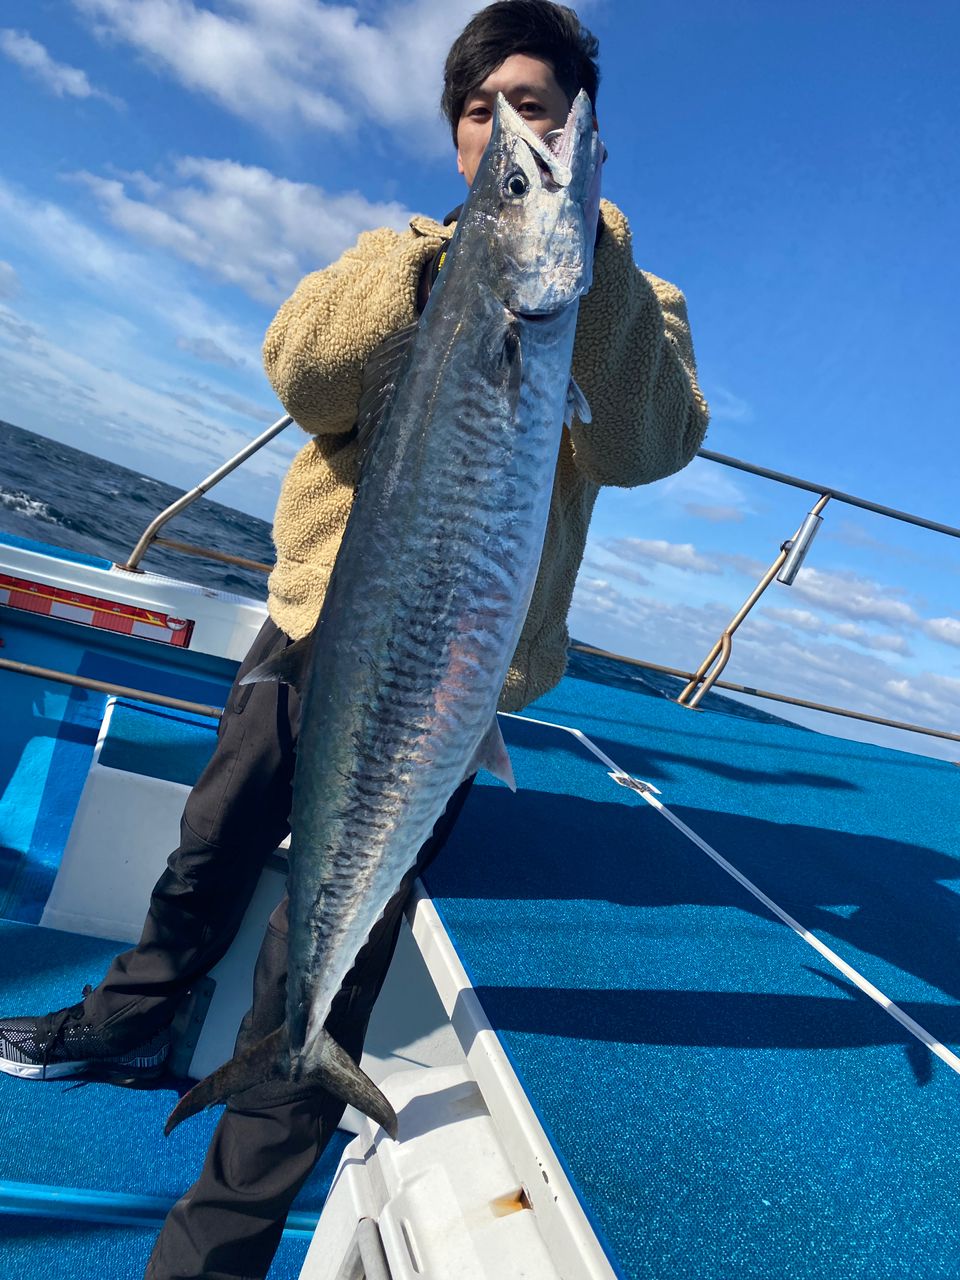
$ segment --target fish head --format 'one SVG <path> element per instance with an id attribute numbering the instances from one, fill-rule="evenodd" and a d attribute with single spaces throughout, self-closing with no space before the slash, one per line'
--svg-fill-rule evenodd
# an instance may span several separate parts
<path id="1" fill-rule="evenodd" d="M 596 131 L 589 96 L 581 90 L 571 108 L 564 128 L 544 139 L 536 134 L 501 94 L 497 94 L 489 142 L 481 160 L 459 223 L 481 224 L 489 257 L 485 281 L 507 309 L 519 315 L 541 317 L 559 313 L 590 289 L 598 217 L 603 146 Z"/>

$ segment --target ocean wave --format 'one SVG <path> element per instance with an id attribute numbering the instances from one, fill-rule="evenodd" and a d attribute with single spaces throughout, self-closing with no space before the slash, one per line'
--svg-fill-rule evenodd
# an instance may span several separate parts
<path id="1" fill-rule="evenodd" d="M 0 486 L 0 506 L 19 516 L 53 525 L 68 532 L 90 537 L 100 537 L 102 533 L 101 523 L 69 515 L 56 507 L 20 489 L 5 489 Z"/>
<path id="2" fill-rule="evenodd" d="M 0 505 L 9 510 L 22 515 L 57 525 L 65 526 L 61 514 L 44 502 L 21 490 L 7 490 L 0 487 Z"/>

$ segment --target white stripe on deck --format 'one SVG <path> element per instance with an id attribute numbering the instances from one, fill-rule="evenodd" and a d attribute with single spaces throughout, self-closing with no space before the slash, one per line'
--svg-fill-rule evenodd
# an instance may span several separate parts
<path id="1" fill-rule="evenodd" d="M 837 970 L 955 1072 L 960 1075 L 960 1057 L 938 1040 L 878 988 L 776 903 L 657 798 L 661 793 L 653 785 L 634 778 L 614 762 L 581 731 L 568 726 L 519 715 L 509 717 L 560 730 L 571 734 L 608 767 L 613 780 L 634 790 L 651 806 L 803 940 Z"/>

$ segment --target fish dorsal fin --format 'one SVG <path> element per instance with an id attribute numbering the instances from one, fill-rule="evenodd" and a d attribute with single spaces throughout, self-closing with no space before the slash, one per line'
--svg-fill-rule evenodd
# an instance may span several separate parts
<path id="1" fill-rule="evenodd" d="M 377 427 L 393 400 L 406 357 L 420 323 L 414 322 L 389 336 L 374 351 L 364 367 L 356 423 L 356 437 L 359 457 L 362 461 Z"/>
<path id="2" fill-rule="evenodd" d="M 565 417 L 565 425 L 570 426 L 575 416 L 583 424 L 589 424 L 592 420 L 592 414 L 587 400 L 582 390 L 572 377 L 568 387 Z"/>
<path id="3" fill-rule="evenodd" d="M 491 773 L 502 781 L 515 793 L 517 788 L 511 763 L 496 715 L 489 729 L 479 744 L 465 776 L 469 776 L 482 768 Z"/>
<path id="4" fill-rule="evenodd" d="M 302 693 L 310 663 L 313 647 L 314 632 L 294 642 L 281 651 L 248 672 L 240 681 L 241 686 L 260 682 L 279 681 L 287 684 L 296 689 L 298 693 Z"/>

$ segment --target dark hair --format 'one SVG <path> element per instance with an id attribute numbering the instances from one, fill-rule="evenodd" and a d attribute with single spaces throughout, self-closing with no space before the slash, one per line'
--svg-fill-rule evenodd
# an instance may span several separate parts
<path id="1" fill-rule="evenodd" d="M 571 8 L 545 0 L 497 0 L 473 16 L 451 48 L 445 63 L 441 110 L 449 122 L 455 143 L 458 125 L 467 96 L 510 56 L 521 52 L 550 62 L 557 82 L 572 103 L 580 89 L 585 89 L 595 108 L 600 75 L 597 60 L 600 44 Z"/>

